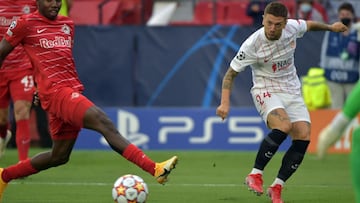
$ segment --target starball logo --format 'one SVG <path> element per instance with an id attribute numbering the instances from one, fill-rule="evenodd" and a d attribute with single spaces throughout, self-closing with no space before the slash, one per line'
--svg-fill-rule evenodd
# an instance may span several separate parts
<path id="1" fill-rule="evenodd" d="M 61 36 L 56 36 L 54 39 L 54 40 L 43 38 L 39 40 L 40 44 L 40 46 L 47 49 L 51 48 L 66 47 L 72 48 L 71 47 L 72 43 L 72 40 L 70 36 L 66 38 Z"/>

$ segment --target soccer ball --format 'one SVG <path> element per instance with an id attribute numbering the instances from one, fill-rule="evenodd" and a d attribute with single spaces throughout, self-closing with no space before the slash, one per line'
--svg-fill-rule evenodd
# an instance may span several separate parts
<path id="1" fill-rule="evenodd" d="M 118 178 L 115 182 L 112 189 L 112 196 L 114 200 L 115 203 L 145 203 L 149 192 L 148 189 L 147 185 L 142 178 L 136 175 L 128 174 Z"/>

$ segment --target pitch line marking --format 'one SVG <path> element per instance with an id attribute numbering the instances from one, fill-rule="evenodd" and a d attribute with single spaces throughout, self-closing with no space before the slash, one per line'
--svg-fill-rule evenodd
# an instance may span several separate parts
<path id="1" fill-rule="evenodd" d="M 110 186 L 114 185 L 112 183 L 96 182 L 36 182 L 32 181 L 30 182 L 24 181 L 18 180 L 20 181 L 16 181 L 9 183 L 12 185 L 46 185 L 67 186 Z M 185 187 L 245 187 L 245 185 L 243 184 L 226 184 L 208 183 L 200 184 L 178 183 L 169 183 L 165 185 L 171 187 L 180 187 L 178 186 Z M 341 185 L 330 185 L 332 184 L 326 185 L 300 185 L 296 184 L 298 185 L 287 185 L 287 188 L 336 188 L 340 187 L 343 188 L 345 187 L 352 188 L 351 184 L 345 185 L 347 184 Z M 163 187 L 162 185 L 152 183 L 147 185 L 155 186 L 159 186 Z"/>

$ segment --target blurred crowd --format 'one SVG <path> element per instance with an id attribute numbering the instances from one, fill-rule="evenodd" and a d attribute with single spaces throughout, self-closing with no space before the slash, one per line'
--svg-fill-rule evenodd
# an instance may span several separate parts
<path id="1" fill-rule="evenodd" d="M 274 0 L 178 0 L 168 1 L 160 0 L 134 0 L 130 1 L 126 0 L 73 0 L 70 15 L 74 20 L 76 24 L 102 24 L 125 25 L 132 25 L 147 24 L 149 21 L 151 25 L 198 25 L 221 24 L 235 24 L 247 26 L 255 25 L 256 26 L 261 25 L 263 11 L 266 5 Z M 294 18 L 320 21 L 328 23 L 334 22 L 338 19 L 337 10 L 342 3 L 347 2 L 353 5 L 355 11 L 360 10 L 360 0 L 278 0 L 285 4 L 289 10 L 289 17 Z M 85 13 L 92 13 L 91 17 Z"/>
<path id="2" fill-rule="evenodd" d="M 355 9 L 353 10 L 360 10 L 360 1 L 356 0 L 289 0 L 287 1 L 283 1 L 289 8 L 290 13 L 289 17 L 293 18 L 319 21 L 323 22 L 330 23 L 334 22 L 338 20 L 338 9 L 342 3 L 346 2 L 352 4 Z M 274 0 L 250 0 L 247 9 L 247 15 L 253 17 L 254 23 L 258 23 L 262 16 L 265 6 Z"/>

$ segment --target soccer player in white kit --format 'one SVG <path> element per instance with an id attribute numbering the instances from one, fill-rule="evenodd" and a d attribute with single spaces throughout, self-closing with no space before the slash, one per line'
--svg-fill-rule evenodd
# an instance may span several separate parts
<path id="1" fill-rule="evenodd" d="M 263 195 L 263 181 L 262 177 L 264 168 L 276 152 L 280 144 L 290 135 L 292 139 L 292 144 L 284 155 L 278 174 L 274 181 L 268 189 L 267 193 L 274 203 L 282 203 L 281 194 L 284 184 L 289 177 L 294 173 L 301 163 L 310 141 L 310 117 L 307 109 L 301 94 L 301 84 L 296 72 L 296 68 L 294 64 L 294 54 L 296 46 L 296 39 L 302 37 L 306 31 L 318 31 L 325 30 L 337 32 L 343 32 L 348 28 L 344 25 L 340 21 L 330 25 L 318 22 L 301 20 L 287 19 L 288 11 L 284 5 L 278 2 L 271 2 L 265 9 L 263 21 L 263 27 L 252 34 L 241 46 L 237 54 L 233 59 L 223 79 L 221 99 L 221 103 L 217 109 L 217 115 L 224 119 L 227 117 L 230 109 L 230 97 L 233 81 L 238 73 L 244 70 L 247 66 L 251 66 L 253 78 L 253 86 L 251 92 L 254 103 L 259 113 L 271 131 L 269 133 L 262 142 L 259 149 L 256 157 L 254 166 L 249 175 L 246 177 L 245 182 L 250 190 L 254 191 L 258 195 Z"/>

